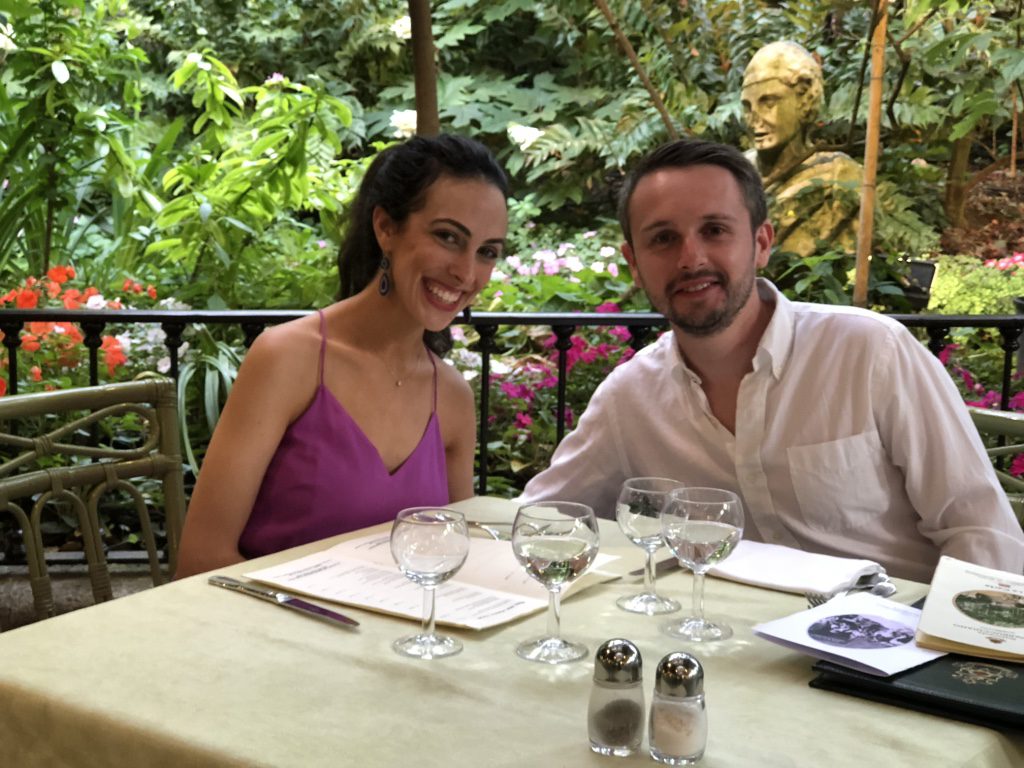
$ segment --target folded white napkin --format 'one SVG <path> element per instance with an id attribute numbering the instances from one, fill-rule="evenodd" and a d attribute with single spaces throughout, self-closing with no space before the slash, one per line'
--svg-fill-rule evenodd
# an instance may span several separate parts
<path id="1" fill-rule="evenodd" d="M 796 593 L 815 592 L 830 592 L 850 583 L 862 576 L 883 571 L 879 564 L 868 560 L 846 558 L 808 552 L 778 545 L 742 540 L 730 556 L 709 571 L 710 575 L 779 591 Z"/>

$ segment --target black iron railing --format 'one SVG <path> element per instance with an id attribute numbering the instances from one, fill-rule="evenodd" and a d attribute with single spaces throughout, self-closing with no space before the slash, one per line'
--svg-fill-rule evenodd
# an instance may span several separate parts
<path id="1" fill-rule="evenodd" d="M 8 357 L 8 393 L 15 394 L 18 388 L 18 352 L 21 329 L 29 322 L 65 322 L 77 324 L 82 332 L 88 353 L 88 373 L 91 386 L 99 383 L 99 352 L 106 327 L 133 324 L 157 324 L 165 333 L 170 365 L 169 375 L 177 380 L 179 367 L 179 352 L 186 328 L 198 324 L 235 326 L 241 328 L 247 348 L 265 327 L 300 317 L 309 312 L 293 310 L 232 311 L 61 310 L 57 309 L 0 310 L 0 326 Z M 489 430 L 491 357 L 497 351 L 495 339 L 501 326 L 549 326 L 556 337 L 557 363 L 557 413 L 556 442 L 560 442 L 565 432 L 568 355 L 573 335 L 579 327 L 627 327 L 631 335 L 629 345 L 637 350 L 648 342 L 653 330 L 667 326 L 663 317 L 652 313 L 476 313 L 459 319 L 458 324 L 473 327 L 479 336 L 477 351 L 481 354 L 480 388 L 478 493 L 487 493 L 487 450 Z M 952 328 L 984 328 L 998 331 L 1004 356 L 1002 374 L 1000 408 L 1008 409 L 1015 358 L 1024 324 L 1024 316 L 959 316 L 896 314 L 890 316 L 911 328 L 922 328 L 927 335 L 927 346 L 936 355 L 942 350 Z"/>

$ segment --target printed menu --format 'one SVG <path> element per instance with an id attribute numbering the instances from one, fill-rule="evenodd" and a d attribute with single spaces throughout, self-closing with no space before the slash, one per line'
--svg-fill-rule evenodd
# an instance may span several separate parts
<path id="1" fill-rule="evenodd" d="M 424 590 L 400 572 L 391 555 L 388 533 L 378 533 L 344 541 L 326 550 L 263 569 L 246 573 L 245 577 L 295 593 L 403 617 L 422 619 Z M 479 630 L 496 626 L 543 609 L 548 605 L 547 590 L 528 575 L 516 559 L 509 542 L 473 538 L 466 562 L 453 578 L 436 588 L 436 623 Z M 599 553 L 590 569 L 563 591 L 563 595 L 572 594 L 595 584 L 617 578 L 617 574 L 603 573 L 600 569 L 620 558 Z"/>
<path id="2" fill-rule="evenodd" d="M 924 664 L 945 654 L 921 648 L 914 641 L 914 632 L 921 610 L 864 592 L 836 598 L 814 608 L 753 627 L 754 634 L 767 640 L 814 657 L 875 676 L 888 676 Z"/>
<path id="3" fill-rule="evenodd" d="M 976 565 L 943 555 L 936 569 L 923 609 L 917 633 L 917 643 L 923 647 L 991 659 L 1024 662 L 1024 576 Z"/>

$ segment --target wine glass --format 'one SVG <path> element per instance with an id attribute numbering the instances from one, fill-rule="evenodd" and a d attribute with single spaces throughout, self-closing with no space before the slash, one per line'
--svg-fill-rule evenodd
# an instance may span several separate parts
<path id="1" fill-rule="evenodd" d="M 681 605 L 677 601 L 657 595 L 655 583 L 654 552 L 664 544 L 661 531 L 660 512 L 669 492 L 684 487 L 683 483 L 671 479 L 656 477 L 636 477 L 625 480 L 621 489 L 616 503 L 616 518 L 622 532 L 636 545 L 645 550 L 644 589 L 641 593 L 620 597 L 615 604 L 627 611 L 652 615 L 672 612 L 679 609 Z"/>
<path id="2" fill-rule="evenodd" d="M 549 590 L 549 603 L 546 635 L 523 642 L 516 649 L 516 655 L 528 660 L 554 664 L 580 659 L 588 655 L 587 647 L 562 639 L 560 635 L 560 594 L 562 589 L 578 577 L 591 565 L 597 554 L 599 543 L 598 525 L 593 509 L 585 504 L 559 501 L 545 501 L 520 507 L 513 523 L 512 544 L 515 557 L 525 568 L 528 574 Z"/>
<path id="3" fill-rule="evenodd" d="M 664 540 L 676 557 L 693 571 L 693 616 L 663 625 L 662 630 L 672 637 L 701 642 L 725 639 L 732 635 L 732 629 L 726 625 L 713 623 L 704 618 L 704 573 L 727 557 L 741 539 L 744 523 L 742 504 L 734 492 L 715 488 L 687 487 L 670 492 L 661 513 L 661 527 Z"/>
<path id="4" fill-rule="evenodd" d="M 424 587 L 424 615 L 421 632 L 395 640 L 391 646 L 400 654 L 426 659 L 457 654 L 464 648 L 458 639 L 435 633 L 435 588 L 456 573 L 466 560 L 470 545 L 467 523 L 462 513 L 444 508 L 418 507 L 403 510 L 397 514 L 391 530 L 390 545 L 393 558 L 406 577 Z"/>

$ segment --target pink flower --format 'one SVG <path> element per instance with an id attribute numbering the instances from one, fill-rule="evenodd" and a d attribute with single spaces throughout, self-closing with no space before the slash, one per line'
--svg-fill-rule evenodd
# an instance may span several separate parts
<path id="1" fill-rule="evenodd" d="M 943 365 L 947 365 L 951 356 L 952 352 L 959 348 L 959 345 L 955 344 L 948 344 L 939 352 L 938 358 Z"/>
<path id="2" fill-rule="evenodd" d="M 628 343 L 632 337 L 630 332 L 627 327 L 617 326 L 609 329 L 608 332 L 611 336 L 625 343 Z"/>
<path id="3" fill-rule="evenodd" d="M 528 401 L 532 399 L 532 392 L 525 384 L 514 384 L 510 382 L 501 382 L 500 388 L 509 398 L 524 400 Z"/>
<path id="4" fill-rule="evenodd" d="M 1000 398 L 999 393 L 993 390 L 988 390 L 983 396 L 981 400 L 970 401 L 966 401 L 966 405 L 979 408 L 993 408 L 998 406 Z"/>
<path id="5" fill-rule="evenodd" d="M 514 421 L 516 428 L 526 430 L 533 424 L 532 418 L 527 413 L 521 412 L 517 412 Z"/>
<path id="6" fill-rule="evenodd" d="M 1017 477 L 1024 476 L 1024 454 L 1017 454 L 1014 458 L 1009 467 L 1009 473 Z"/>
<path id="7" fill-rule="evenodd" d="M 613 277 L 618 277 L 619 273 L 619 269 L 616 263 L 609 263 L 607 267 L 608 273 Z"/>
<path id="8" fill-rule="evenodd" d="M 610 302 L 605 302 L 599 305 L 595 308 L 595 312 L 602 313 L 612 313 L 620 311 L 620 307 L 617 303 L 609 301 Z"/>

